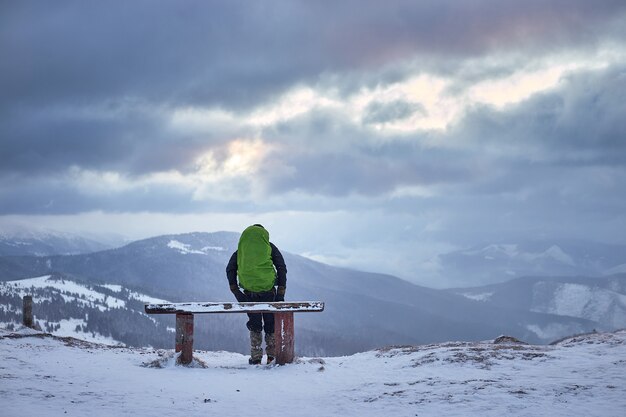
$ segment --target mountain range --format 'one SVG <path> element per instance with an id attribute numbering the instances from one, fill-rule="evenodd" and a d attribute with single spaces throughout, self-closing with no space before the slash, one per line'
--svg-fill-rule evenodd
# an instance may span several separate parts
<path id="1" fill-rule="evenodd" d="M 419 344 L 456 340 L 486 340 L 505 333 L 533 343 L 545 343 L 569 334 L 626 327 L 626 273 L 600 278 L 564 277 L 522 278 L 485 287 L 439 290 L 418 286 L 389 275 L 364 272 L 330 266 L 284 251 L 288 272 L 287 300 L 318 300 L 327 302 L 324 313 L 301 314 L 296 317 L 298 352 L 310 355 L 342 355 L 388 345 Z M 146 317 L 140 308 L 147 297 L 170 301 L 234 301 L 227 284 L 224 270 L 229 257 L 236 248 L 239 235 L 230 231 L 159 236 L 134 242 L 118 248 L 72 255 L 33 256 L 0 256 L 0 281 L 12 281 L 42 277 L 33 288 L 47 304 L 45 311 L 65 310 L 77 316 L 79 329 L 134 346 L 147 345 L 166 347 L 173 343 L 173 317 Z M 246 351 L 246 335 L 243 315 L 198 316 L 196 331 L 196 343 L 203 348 Z M 5 305 L 0 321 L 15 322 L 21 291 L 15 283 L 0 285 L 0 303 Z M 68 282 L 107 297 L 120 299 L 119 305 L 90 304 L 80 301 L 79 292 L 72 293 L 48 284 L 60 281 Z M 61 325 L 59 313 L 50 313 L 50 317 L 38 316 L 52 330 Z M 103 324 L 107 317 L 116 317 L 107 325 Z M 133 298 L 129 294 L 143 294 Z"/>
<path id="2" fill-rule="evenodd" d="M 103 243 L 104 239 L 100 236 L 92 238 L 76 234 L 48 229 L 27 227 L 23 226 L 14 225 L 9 228 L 5 226 L 0 229 L 0 256 L 37 256 L 66 255 L 96 252 L 114 247 L 116 243 L 122 240 L 118 237 L 108 237 L 107 243 Z"/>
<path id="3" fill-rule="evenodd" d="M 527 276 L 602 276 L 622 273 L 626 273 L 626 245 L 608 244 L 577 240 L 525 240 L 518 242 L 489 243 L 441 254 L 437 258 L 441 275 L 451 282 L 465 282 L 464 286 L 480 285 L 503 282 L 516 278 Z"/>

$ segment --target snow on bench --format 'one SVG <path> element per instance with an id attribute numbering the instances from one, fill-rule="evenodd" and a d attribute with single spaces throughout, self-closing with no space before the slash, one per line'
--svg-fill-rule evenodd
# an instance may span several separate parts
<path id="1" fill-rule="evenodd" d="M 276 363 L 282 365 L 286 363 L 292 363 L 294 359 L 294 325 L 293 312 L 322 312 L 324 308 L 324 302 L 299 301 L 301 302 L 265 302 L 261 303 L 249 302 L 236 303 L 224 302 L 197 302 L 154 304 L 145 304 L 145 310 L 146 314 L 176 314 L 176 352 L 180 352 L 179 361 L 183 364 L 188 364 L 192 362 L 193 342 L 193 314 L 233 313 L 274 313 L 276 328 L 275 336 L 277 349 L 276 356 Z"/>
<path id="2" fill-rule="evenodd" d="M 200 303 L 196 302 L 188 303 L 146 304 L 145 309 L 146 313 L 151 314 L 161 314 L 184 313 L 198 314 L 205 313 L 238 313 L 243 312 L 247 313 L 290 312 L 321 312 L 324 308 L 324 302 L 268 302 L 260 303 L 252 302 L 232 303 L 210 302 Z"/>

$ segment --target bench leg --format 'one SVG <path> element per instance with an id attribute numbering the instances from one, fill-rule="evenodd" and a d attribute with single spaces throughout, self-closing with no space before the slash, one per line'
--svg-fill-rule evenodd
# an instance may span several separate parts
<path id="1" fill-rule="evenodd" d="M 274 313 L 275 321 L 276 357 L 276 364 L 283 365 L 287 363 L 292 363 L 294 359 L 294 323 L 293 312 L 282 312 L 278 313 Z"/>
<path id="2" fill-rule="evenodd" d="M 188 364 L 192 362 L 193 344 L 193 314 L 176 314 L 176 337 L 175 352 L 181 352 L 179 359 L 180 364 Z"/>
<path id="3" fill-rule="evenodd" d="M 33 298 L 29 295 L 25 295 L 23 298 L 23 324 L 25 327 L 34 328 L 33 319 Z"/>

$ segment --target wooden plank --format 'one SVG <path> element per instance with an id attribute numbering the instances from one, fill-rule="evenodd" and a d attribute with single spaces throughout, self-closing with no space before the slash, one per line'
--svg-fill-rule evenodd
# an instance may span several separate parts
<path id="1" fill-rule="evenodd" d="M 294 343 L 295 339 L 294 332 L 294 319 L 293 312 L 282 312 L 278 313 L 274 313 L 275 321 L 276 357 L 276 364 L 283 365 L 287 363 L 292 363 L 294 360 Z"/>
<path id="2" fill-rule="evenodd" d="M 320 312 L 324 310 L 324 302 L 287 302 L 253 303 L 249 302 L 239 303 L 199 302 L 180 303 L 150 304 L 145 304 L 145 312 L 149 314 L 174 314 L 189 313 L 194 314 L 227 313 L 266 313 L 270 312 L 274 313 L 279 312 Z"/>

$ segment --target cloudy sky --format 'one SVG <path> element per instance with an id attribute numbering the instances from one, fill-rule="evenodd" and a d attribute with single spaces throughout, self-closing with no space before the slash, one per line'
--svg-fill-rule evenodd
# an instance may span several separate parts
<path id="1" fill-rule="evenodd" d="M 624 0 L 330 1 L 228 1 L 38 1 L 1 2 L 0 16 L 0 225 L 28 224 L 68 231 L 111 232 L 134 238 L 188 231 L 240 230 L 251 223 L 263 222 L 280 248 L 330 263 L 395 274 L 422 284 L 437 286 L 437 254 L 486 242 L 513 242 L 525 239 L 585 239 L 609 243 L 626 243 L 626 7 Z"/>

